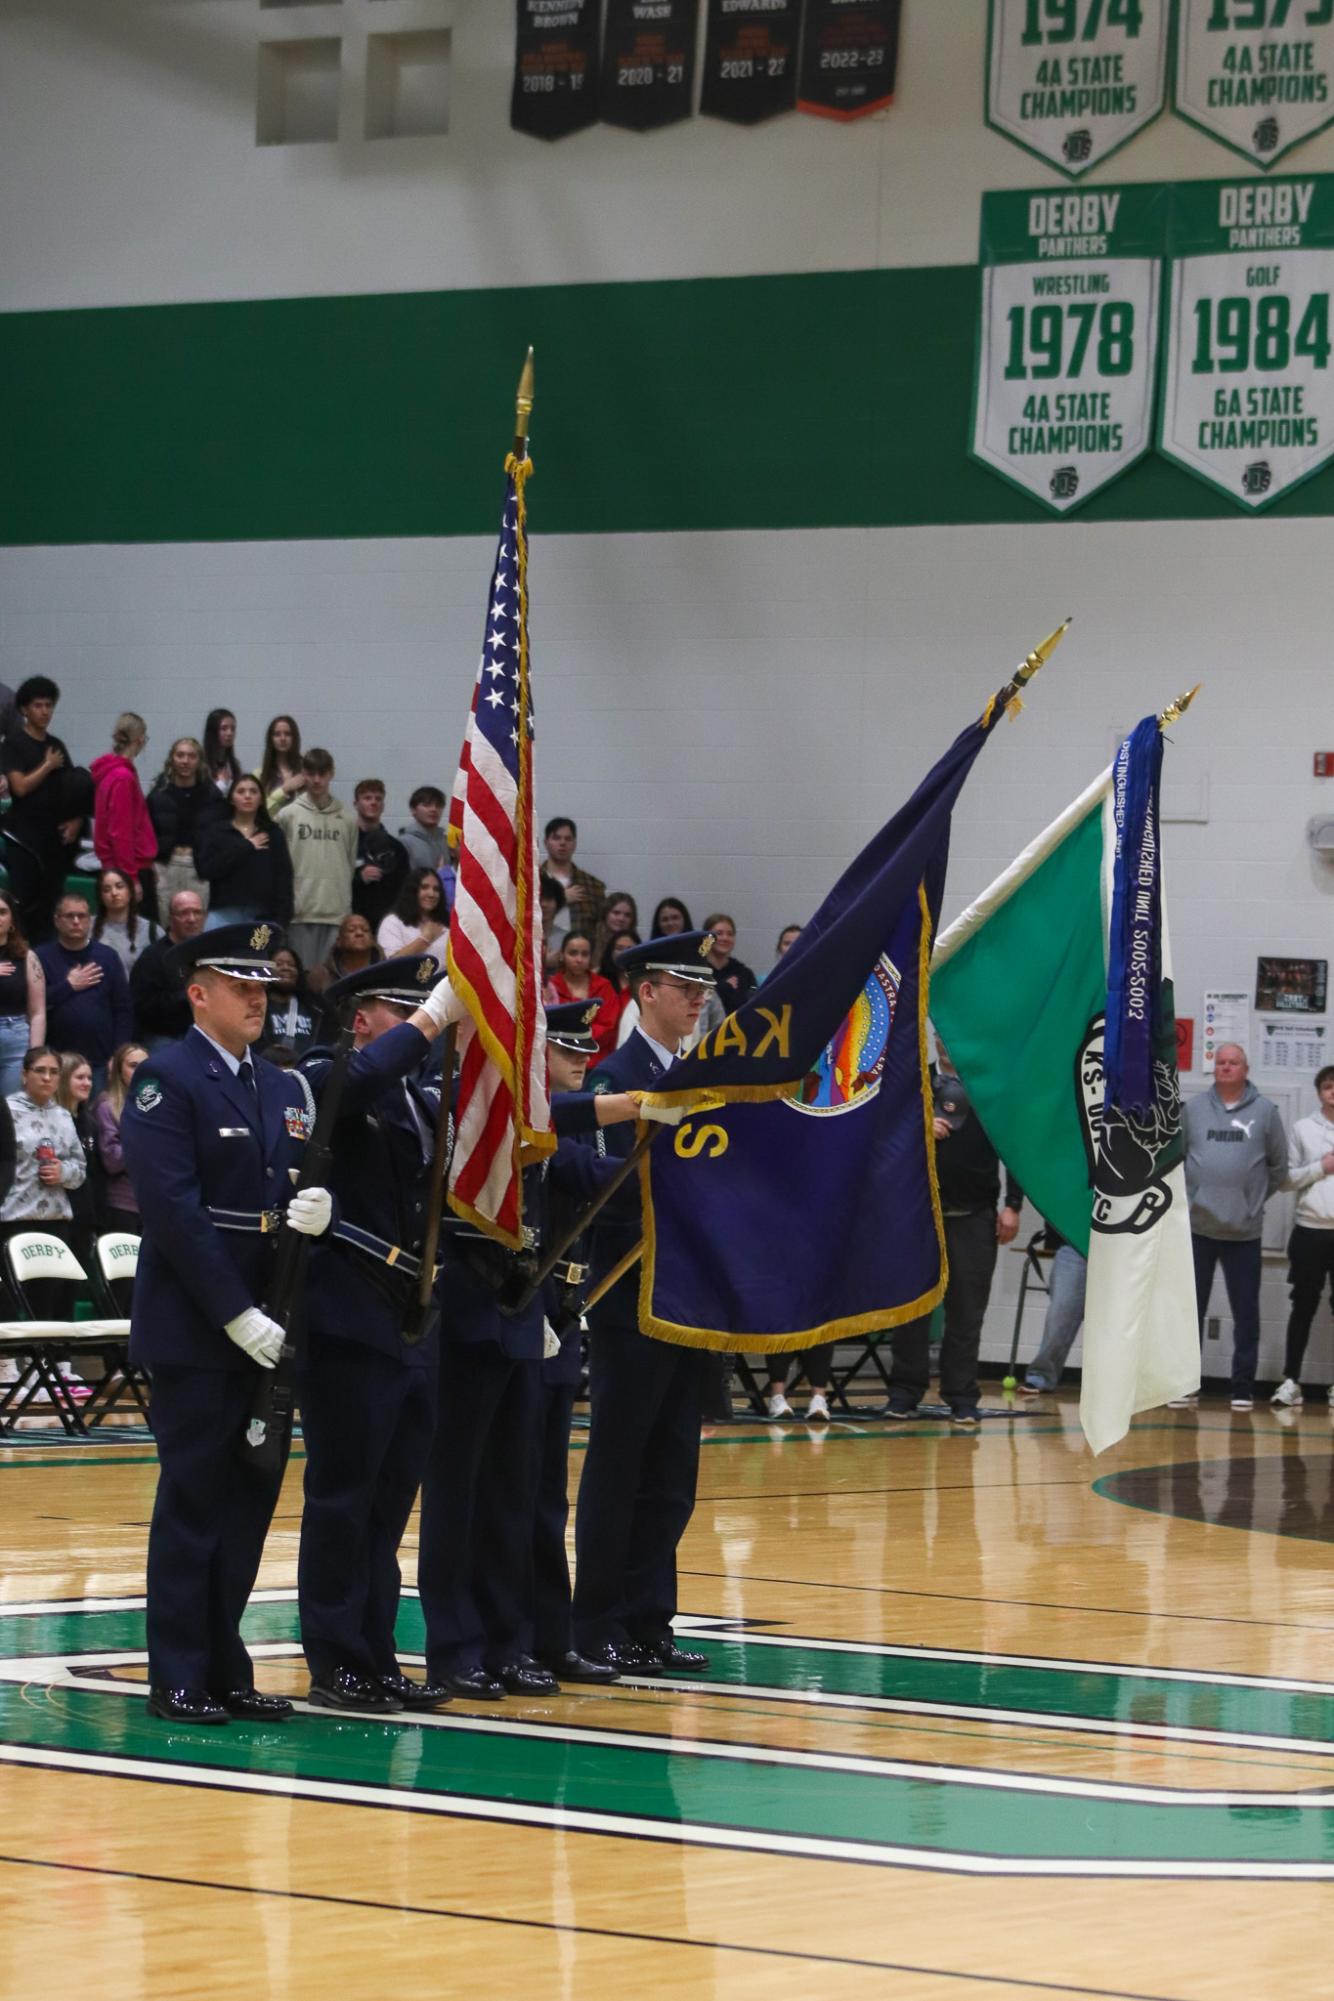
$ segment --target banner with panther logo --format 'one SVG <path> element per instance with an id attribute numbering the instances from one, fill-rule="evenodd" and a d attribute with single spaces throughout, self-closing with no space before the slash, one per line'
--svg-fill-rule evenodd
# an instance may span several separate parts
<path id="1" fill-rule="evenodd" d="M 796 101 L 798 54 L 802 22 L 802 0 L 708 0 L 700 107 L 701 114 L 749 125 L 794 108 Z"/>
<path id="2" fill-rule="evenodd" d="M 697 0 L 607 0 L 601 81 L 602 119 L 608 124 L 641 131 L 663 127 L 691 116 L 697 21 Z"/>
<path id="3" fill-rule="evenodd" d="M 1072 179 L 1100 164 L 1161 113 L 1165 102 L 1170 0 L 989 0 L 986 122 Z"/>
<path id="4" fill-rule="evenodd" d="M 981 309 L 971 437 L 971 455 L 1061 515 L 1081 505 L 1150 449 L 1157 363 L 1161 272 L 1165 244 L 1166 190 L 1154 183 L 1075 192 L 1031 191 L 983 195 L 981 231 Z"/>
<path id="5" fill-rule="evenodd" d="M 1334 121 L 1334 0 L 1178 0 L 1174 107 L 1180 116 L 1263 168 L 1270 166 Z"/>
<path id="6" fill-rule="evenodd" d="M 511 127 L 516 130 L 551 141 L 593 125 L 598 119 L 598 79 L 600 0 L 517 0 L 516 53 L 511 103 Z"/>
<path id="7" fill-rule="evenodd" d="M 1334 375 L 1331 371 L 1331 296 L 1334 292 L 1334 176 L 1182 184 L 1171 190 L 1169 228 L 1171 250 L 1158 450 L 1250 511 L 1262 509 L 1321 469 L 1334 454 Z"/>

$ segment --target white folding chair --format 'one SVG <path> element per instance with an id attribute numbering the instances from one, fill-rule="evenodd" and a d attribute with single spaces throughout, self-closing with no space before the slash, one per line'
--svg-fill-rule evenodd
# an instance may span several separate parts
<path id="1" fill-rule="evenodd" d="M 86 1429 L 95 1428 L 128 1397 L 137 1407 L 144 1420 L 148 1420 L 148 1378 L 131 1364 L 129 1353 L 129 1309 L 141 1244 L 140 1236 L 122 1229 L 102 1232 L 94 1241 L 92 1284 L 95 1303 L 108 1316 L 94 1323 L 99 1329 L 105 1372 L 79 1414 Z"/>
<path id="2" fill-rule="evenodd" d="M 88 1428 L 78 1402 L 60 1370 L 60 1363 L 71 1361 L 76 1354 L 98 1352 L 109 1366 L 118 1366 L 128 1347 L 129 1319 L 87 1320 L 41 1317 L 35 1310 L 29 1287 L 45 1282 L 88 1283 L 84 1268 L 67 1243 L 50 1232 L 37 1229 L 12 1233 L 3 1244 L 3 1276 L 15 1315 L 0 1322 L 0 1351 L 15 1357 L 16 1381 L 0 1392 L 0 1424 L 8 1428 L 44 1392 L 68 1436 L 85 1436 Z M 17 1367 L 22 1357 L 27 1367 Z"/>

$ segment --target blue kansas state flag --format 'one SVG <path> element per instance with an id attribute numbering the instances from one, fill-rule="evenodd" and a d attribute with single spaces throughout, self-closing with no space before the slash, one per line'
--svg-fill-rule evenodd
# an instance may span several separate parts
<path id="1" fill-rule="evenodd" d="M 760 1352 L 793 1349 L 899 1324 L 929 1312 L 943 1294 L 946 1270 L 934 1166 L 925 1030 L 928 968 L 944 881 L 952 807 L 995 718 L 962 733 L 912 797 L 849 867 L 785 958 L 749 1001 L 668 1072 L 656 1097 L 722 1106 L 693 1112 L 677 1128 L 664 1130 L 641 1164 L 645 1241 L 640 1291 L 640 1328 L 671 1343 Z"/>

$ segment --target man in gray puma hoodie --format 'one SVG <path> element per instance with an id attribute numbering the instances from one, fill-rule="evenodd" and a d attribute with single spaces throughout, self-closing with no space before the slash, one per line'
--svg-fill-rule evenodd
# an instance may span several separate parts
<path id="1" fill-rule="evenodd" d="M 1185 1168 L 1201 1334 L 1217 1265 L 1221 1264 L 1234 1326 L 1231 1387 L 1233 1410 L 1252 1408 L 1259 1337 L 1259 1300 L 1263 1214 L 1266 1202 L 1287 1180 L 1287 1141 L 1278 1107 L 1249 1084 L 1247 1054 L 1237 1044 L 1224 1044 L 1216 1052 L 1213 1088 L 1186 1104 L 1183 1121 L 1186 1149 Z"/>

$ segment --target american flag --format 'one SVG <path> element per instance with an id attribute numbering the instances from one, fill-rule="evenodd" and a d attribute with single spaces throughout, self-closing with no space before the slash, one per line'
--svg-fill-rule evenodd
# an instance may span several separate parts
<path id="1" fill-rule="evenodd" d="M 484 642 L 449 817 L 451 843 L 456 847 L 457 887 L 449 934 L 448 967 L 454 987 L 466 1003 L 470 1018 L 462 1026 L 455 1144 L 449 1180 L 449 1203 L 457 1213 L 515 1249 L 524 1246 L 521 1166 L 554 1149 L 546 1079 L 545 1020 L 542 1004 L 542 926 L 532 802 L 533 721 L 527 636 L 526 533 L 523 487 L 531 464 L 511 456 Z"/>

